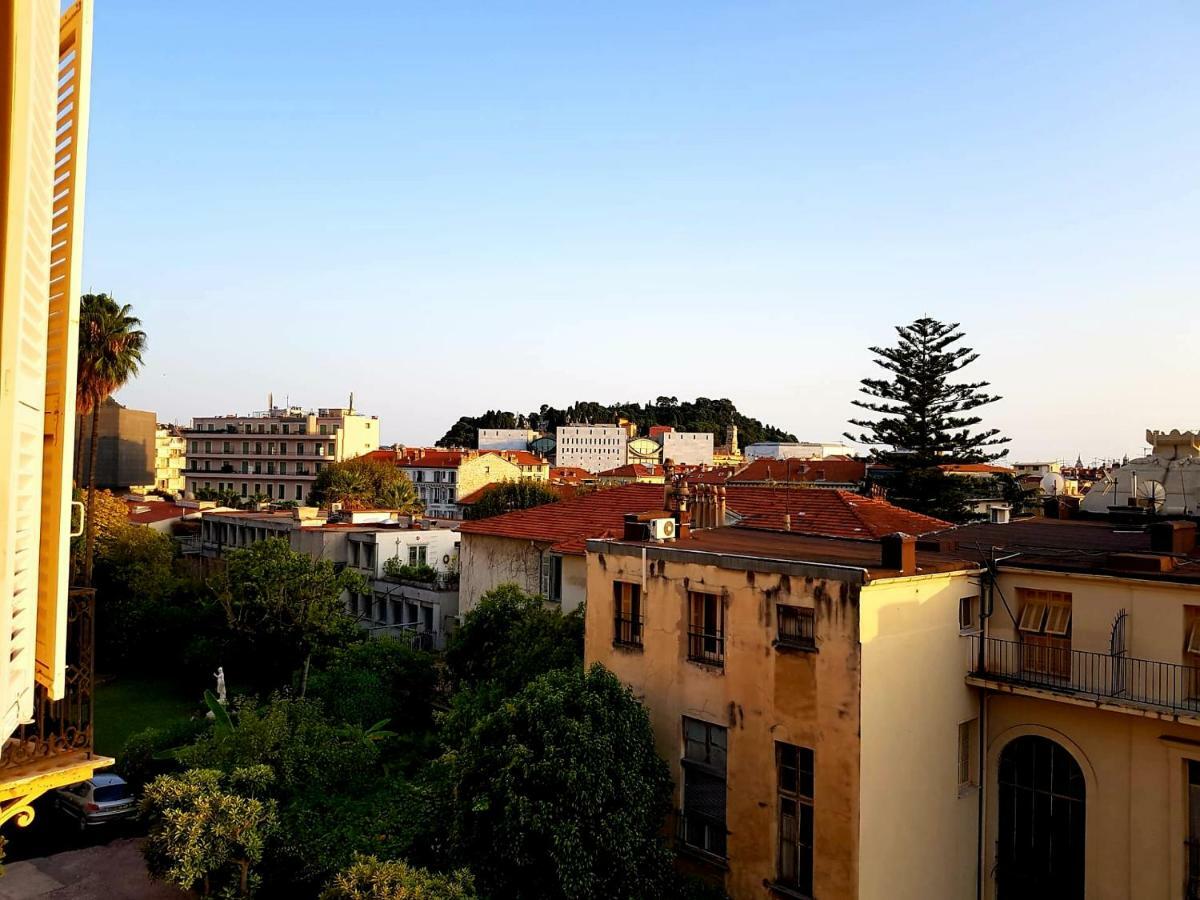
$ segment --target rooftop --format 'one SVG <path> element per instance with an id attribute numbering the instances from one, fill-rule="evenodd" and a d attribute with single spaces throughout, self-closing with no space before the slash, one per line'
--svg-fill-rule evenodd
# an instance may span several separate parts
<path id="1" fill-rule="evenodd" d="M 831 457 L 822 459 L 778 459 L 762 458 L 754 460 L 729 477 L 729 483 L 744 482 L 773 482 L 808 483 L 831 482 L 847 484 L 861 482 L 866 474 L 866 462 L 846 457 Z"/>
<path id="2" fill-rule="evenodd" d="M 867 579 L 899 577 L 899 570 L 882 567 L 882 544 L 877 541 L 766 531 L 742 527 L 725 527 L 694 532 L 689 537 L 669 542 L 615 540 L 589 543 L 589 550 L 600 552 L 619 546 L 641 549 L 645 548 L 652 557 L 674 554 L 707 554 L 715 557 L 704 562 L 726 566 L 732 558 L 802 565 L 846 567 L 865 570 Z M 977 562 L 954 553 L 918 550 L 916 575 L 977 569 Z"/>

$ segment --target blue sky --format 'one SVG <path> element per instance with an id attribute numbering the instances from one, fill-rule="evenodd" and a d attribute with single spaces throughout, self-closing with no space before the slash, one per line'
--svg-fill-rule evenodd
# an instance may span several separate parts
<path id="1" fill-rule="evenodd" d="M 118 398 L 170 419 L 263 408 L 269 391 L 303 405 L 340 405 L 353 390 L 358 408 L 380 414 L 385 441 L 432 442 L 460 414 L 576 401 L 729 396 L 745 412 L 815 440 L 842 432 L 859 379 L 873 372 L 866 346 L 891 340 L 891 326 L 925 314 L 961 322 L 982 357 L 970 371 L 1006 397 L 986 417 L 1009 434 L 1016 457 L 1105 456 L 1138 451 L 1145 427 L 1198 427 L 1192 395 L 1199 335 L 1200 13 L 1194 3 L 605 3 L 166 2 L 97 0 L 84 285 L 134 304 L 152 338 L 145 373 Z"/>

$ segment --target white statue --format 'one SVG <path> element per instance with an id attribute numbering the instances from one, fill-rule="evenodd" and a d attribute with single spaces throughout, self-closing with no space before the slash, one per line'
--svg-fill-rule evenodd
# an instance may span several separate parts
<path id="1" fill-rule="evenodd" d="M 215 674 L 217 685 L 217 694 L 219 702 L 225 706 L 227 696 L 226 691 L 226 687 L 225 676 L 223 671 L 223 667 L 219 666 Z"/>

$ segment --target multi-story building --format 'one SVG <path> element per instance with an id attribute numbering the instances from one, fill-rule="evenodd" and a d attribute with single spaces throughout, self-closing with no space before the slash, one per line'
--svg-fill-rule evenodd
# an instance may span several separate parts
<path id="1" fill-rule="evenodd" d="M 213 559 L 230 550 L 249 547 L 271 537 L 286 540 L 293 550 L 355 569 L 366 577 L 369 589 L 362 594 L 345 595 L 347 610 L 370 632 L 412 638 L 414 643 L 427 648 L 443 648 L 446 635 L 458 623 L 458 532 L 384 510 L 367 510 L 342 513 L 332 517 L 315 508 L 303 507 L 288 511 L 260 512 L 222 510 L 203 513 L 199 540 L 189 548 Z M 421 578 L 426 567 L 434 572 L 432 578 Z"/>
<path id="2" fill-rule="evenodd" d="M 660 465 L 646 465 L 639 463 L 631 463 L 609 470 L 598 473 L 596 477 L 597 483 L 602 486 L 620 485 L 633 483 L 656 484 L 663 484 L 665 480 L 665 468 Z"/>
<path id="3" fill-rule="evenodd" d="M 846 456 L 850 454 L 850 449 L 846 444 L 838 442 L 757 442 L 744 447 L 744 456 L 747 461 L 761 458 L 782 459 L 819 459 L 829 456 Z"/>
<path id="4" fill-rule="evenodd" d="M 486 429 L 480 428 L 477 434 L 477 448 L 481 450 L 500 450 L 525 451 L 530 449 L 530 445 L 537 435 L 530 429 Z"/>
<path id="5" fill-rule="evenodd" d="M 405 448 L 397 450 L 380 450 L 371 454 L 372 458 L 395 463 L 415 485 L 418 498 L 424 503 L 426 516 L 444 519 L 454 519 L 461 516 L 458 500 L 476 493 L 486 485 L 507 481 L 533 480 L 545 482 L 549 480 L 550 466 L 544 459 L 527 451 L 466 450 L 435 448 Z"/>
<path id="6" fill-rule="evenodd" d="M 90 589 L 68 589 L 72 455 L 75 445 L 81 255 L 90 86 L 92 14 L 90 1 L 78 0 L 61 13 L 60 0 L 10 0 L 0 5 L 0 373 L 0 684 L 0 826 L 13 819 L 22 826 L 33 820 L 32 801 L 48 791 L 86 779 L 113 760 L 93 754 L 92 690 L 94 601 Z"/>
<path id="7" fill-rule="evenodd" d="M 97 435 L 95 464 L 95 478 L 97 486 L 104 489 L 121 490 L 148 485 L 156 481 L 156 415 L 152 412 L 128 408 L 109 397 L 99 408 L 96 415 Z M 81 451 L 78 455 L 78 464 L 82 469 L 87 463 L 92 434 L 93 416 L 79 416 L 78 427 Z M 80 473 L 79 482 L 84 483 L 87 478 L 87 473 Z"/>
<path id="8" fill-rule="evenodd" d="M 672 430 L 665 430 L 658 435 L 657 439 L 661 445 L 661 458 L 664 464 L 669 461 L 676 464 L 689 465 L 712 465 L 714 458 L 714 435 L 709 432 L 679 432 Z"/>
<path id="9" fill-rule="evenodd" d="M 462 541 L 461 587 L 463 610 L 470 610 L 484 593 L 506 582 L 515 582 L 524 589 L 558 603 L 569 613 L 585 600 L 586 580 L 585 547 L 587 539 L 621 533 L 626 517 L 662 508 L 667 490 L 662 484 L 631 483 L 485 519 L 463 522 L 459 529 Z M 696 486 L 696 497 L 712 498 L 710 524 L 739 522 L 754 528 L 800 531 L 867 538 L 902 530 L 917 534 L 943 529 L 947 523 L 901 509 L 886 502 L 838 491 L 779 490 L 753 486 L 730 488 L 726 493 L 706 485 Z"/>
<path id="10" fill-rule="evenodd" d="M 314 484 L 318 472 L 328 463 L 358 457 L 379 448 L 379 422 L 377 417 L 358 414 L 351 408 L 324 408 L 306 411 L 299 407 L 275 408 L 243 416 L 233 415 L 194 418 L 192 427 L 182 432 L 187 441 L 186 494 L 193 499 L 199 490 L 230 491 L 243 497 L 263 496 L 271 500 L 305 502 Z"/>
<path id="11" fill-rule="evenodd" d="M 622 466 L 628 462 L 626 448 L 630 435 L 627 427 L 619 424 L 606 425 L 575 425 L 558 427 L 556 434 L 556 455 L 555 466 L 560 467 L 579 467 L 594 473 Z"/>
<path id="12" fill-rule="evenodd" d="M 1200 881 L 1200 615 L 1200 560 L 1192 521 L 1158 521 L 1146 528 L 1046 519 L 966 526 L 915 539 L 898 533 L 871 542 L 733 526 L 694 530 L 677 503 L 627 523 L 623 537 L 587 541 L 586 663 L 602 662 L 645 700 L 660 753 L 672 763 L 679 847 L 694 869 L 722 885 L 732 897 L 989 898 L 1192 898 Z M 711 519 L 703 497 L 687 514 Z"/>
<path id="13" fill-rule="evenodd" d="M 155 432 L 155 479 L 154 490 L 169 494 L 182 496 L 186 490 L 185 476 L 187 440 L 176 426 L 158 423 Z"/>

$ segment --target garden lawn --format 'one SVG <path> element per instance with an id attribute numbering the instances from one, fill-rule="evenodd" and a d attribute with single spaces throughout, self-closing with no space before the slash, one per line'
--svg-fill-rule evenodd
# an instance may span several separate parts
<path id="1" fill-rule="evenodd" d="M 95 720 L 94 743 L 97 754 L 116 757 L 130 735 L 150 727 L 163 727 L 189 718 L 201 708 L 203 698 L 189 696 L 172 682 L 125 677 L 97 687 L 95 699 Z"/>

